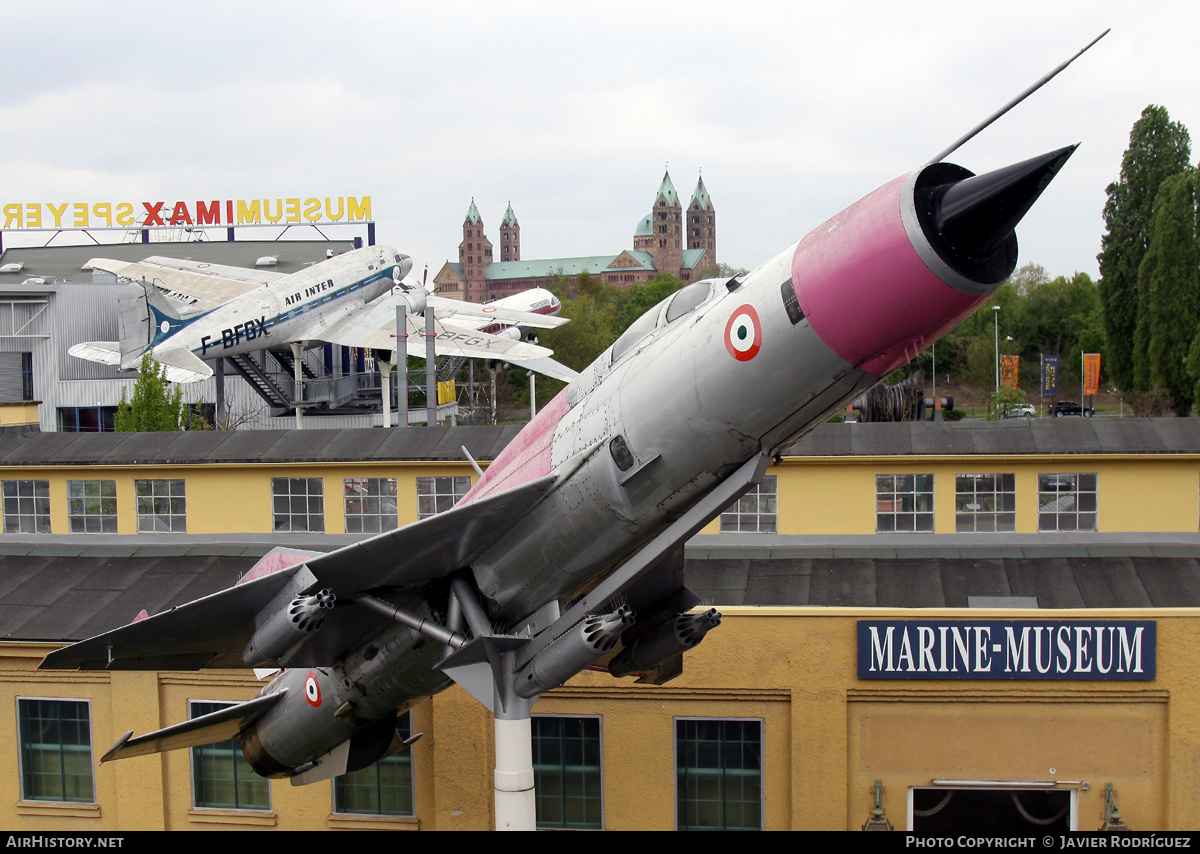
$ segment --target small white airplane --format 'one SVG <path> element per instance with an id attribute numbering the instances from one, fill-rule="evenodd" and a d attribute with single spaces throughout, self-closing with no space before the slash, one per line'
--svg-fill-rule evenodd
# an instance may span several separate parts
<path id="1" fill-rule="evenodd" d="M 554 328 L 569 321 L 555 316 L 560 304 L 549 292 L 483 305 L 429 295 L 422 285 L 404 281 L 412 266 L 411 258 L 383 245 L 353 250 L 291 274 L 153 256 L 135 263 L 96 258 L 88 262 L 91 269 L 105 271 L 130 284 L 118 295 L 119 342 L 85 342 L 69 348 L 71 356 L 134 370 L 147 350 L 164 367 L 168 381 L 184 383 L 202 380 L 214 374 L 208 360 L 264 349 L 319 342 L 390 352 L 396 348 L 396 308 L 404 304 L 407 314 L 407 353 L 422 358 L 426 356 L 424 312 L 435 311 L 436 354 L 512 362 L 569 382 L 577 374 L 551 359 L 551 350 L 520 340 L 522 328 Z M 499 323 L 513 330 L 497 336 L 480 330 Z M 533 311 L 522 311 L 513 304 L 533 306 Z"/>

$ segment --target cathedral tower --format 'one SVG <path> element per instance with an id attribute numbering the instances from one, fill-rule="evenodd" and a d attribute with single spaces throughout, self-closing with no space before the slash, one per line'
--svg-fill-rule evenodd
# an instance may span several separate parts
<path id="1" fill-rule="evenodd" d="M 700 176 L 688 207 L 687 220 L 687 249 L 707 249 L 709 255 L 708 264 L 716 264 L 716 240 L 715 211 L 710 196 Z"/>
<path id="2" fill-rule="evenodd" d="M 492 243 L 485 237 L 483 224 L 473 198 L 463 224 L 463 239 L 459 246 L 459 260 L 465 282 L 464 289 L 464 299 L 474 302 L 483 302 L 486 298 L 485 268 L 492 262 Z"/>
<path id="3" fill-rule="evenodd" d="M 500 227 L 501 237 L 501 262 L 516 261 L 521 261 L 520 240 L 520 227 L 511 206 L 510 201 Z"/>
<path id="4" fill-rule="evenodd" d="M 651 215 L 653 224 L 654 243 L 652 249 L 655 267 L 659 273 L 666 273 L 679 277 L 683 261 L 683 226 L 682 209 L 678 195 L 667 171 L 664 176 L 655 200 Z"/>

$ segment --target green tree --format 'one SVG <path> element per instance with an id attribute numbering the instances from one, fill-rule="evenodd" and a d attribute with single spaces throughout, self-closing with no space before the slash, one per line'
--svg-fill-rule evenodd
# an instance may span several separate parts
<path id="1" fill-rule="evenodd" d="M 1139 271 L 1138 288 L 1145 296 L 1145 311 L 1139 315 L 1136 332 L 1137 350 L 1146 355 L 1135 367 L 1135 380 L 1141 388 L 1162 386 L 1170 396 L 1178 413 L 1186 413 L 1193 403 L 1195 378 L 1188 371 L 1188 355 L 1200 321 L 1200 256 L 1198 249 L 1195 171 L 1189 169 L 1163 181 L 1155 202 L 1148 248 Z"/>
<path id="2" fill-rule="evenodd" d="M 560 315 L 570 318 L 571 322 L 561 327 L 541 332 L 539 343 L 554 350 L 555 359 L 576 371 L 581 371 L 606 349 L 625 327 L 620 323 L 629 293 L 585 272 L 577 277 L 573 286 L 559 296 L 564 300 Z"/>
<path id="3" fill-rule="evenodd" d="M 1130 143 L 1123 157 L 1120 179 L 1108 186 L 1104 215 L 1106 231 L 1102 238 L 1102 250 L 1098 256 L 1107 345 L 1105 349 L 1107 366 L 1115 382 L 1123 389 L 1135 389 L 1135 363 L 1146 354 L 1137 352 L 1135 339 L 1138 321 L 1147 309 L 1146 295 L 1139 291 L 1139 270 L 1149 245 L 1149 232 L 1154 203 L 1159 187 L 1165 179 L 1187 169 L 1190 155 L 1190 135 L 1181 123 L 1171 121 L 1166 108 L 1150 104 L 1131 130 Z"/>
<path id="4" fill-rule="evenodd" d="M 115 420 L 115 429 L 119 432 L 138 432 L 175 431 L 184 429 L 184 409 L 178 385 L 172 389 L 165 377 L 165 370 L 147 352 L 143 355 L 139 370 L 139 376 L 134 385 L 132 399 L 127 399 L 126 390 L 122 389 Z"/>
<path id="5" fill-rule="evenodd" d="M 1001 418 L 1015 405 L 1025 402 L 1025 393 L 1017 387 L 1002 385 L 999 390 L 991 392 L 988 399 L 988 413 L 985 420 L 997 420 Z"/>
<path id="6" fill-rule="evenodd" d="M 1019 295 L 1023 298 L 1028 296 L 1036 288 L 1050 281 L 1048 274 L 1043 266 L 1033 263 L 1027 263 L 1014 272 L 1009 280 L 1016 288 Z"/>

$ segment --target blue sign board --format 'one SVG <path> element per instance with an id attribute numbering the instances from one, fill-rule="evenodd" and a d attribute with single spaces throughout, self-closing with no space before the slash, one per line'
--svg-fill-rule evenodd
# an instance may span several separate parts
<path id="1" fill-rule="evenodd" d="M 1152 621 L 971 620 L 894 621 L 890 620 L 859 620 L 857 626 L 858 679 L 979 680 L 1154 680 L 1156 671 L 1156 623 Z"/>
<path id="2" fill-rule="evenodd" d="M 1058 355 L 1043 355 L 1041 365 L 1041 395 L 1043 399 L 1051 399 L 1057 397 L 1057 379 Z"/>

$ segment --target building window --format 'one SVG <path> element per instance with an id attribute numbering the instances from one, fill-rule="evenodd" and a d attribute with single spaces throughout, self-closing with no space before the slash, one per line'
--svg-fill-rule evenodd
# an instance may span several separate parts
<path id="1" fill-rule="evenodd" d="M 21 383 L 22 395 L 21 400 L 26 401 L 30 401 L 34 400 L 33 383 L 32 353 L 21 353 Z"/>
<path id="2" fill-rule="evenodd" d="M 536 799 L 536 823 L 539 828 L 603 829 L 600 719 L 595 717 L 535 716 L 532 720 L 532 744 Z"/>
<path id="3" fill-rule="evenodd" d="M 990 473 L 986 474 L 956 474 L 956 533 L 987 532 L 1015 532 L 1015 475 L 1010 473 Z"/>
<path id="4" fill-rule="evenodd" d="M 415 816 L 412 754 L 411 747 L 395 755 L 386 757 L 368 767 L 334 778 L 334 812 L 344 814 L 360 814 L 402 816 Z M 406 712 L 398 718 L 396 730 L 403 740 L 411 736 L 411 714 Z"/>
<path id="5" fill-rule="evenodd" d="M 725 533 L 747 532 L 760 533 L 777 533 L 777 476 L 765 476 L 763 480 L 745 494 L 731 507 L 720 515 L 720 532 Z"/>
<path id="6" fill-rule="evenodd" d="M 677 829 L 682 830 L 758 830 L 762 828 L 762 722 L 758 720 L 676 719 L 676 775 Z"/>
<path id="7" fill-rule="evenodd" d="M 81 700 L 35 699 L 17 698 L 18 708 L 22 799 L 29 801 L 62 801 L 94 803 L 89 704 Z"/>
<path id="8" fill-rule="evenodd" d="M 135 480 L 137 524 L 138 532 L 163 532 L 186 533 L 186 505 L 184 480 Z"/>
<path id="9" fill-rule="evenodd" d="M 68 480 L 68 509 L 69 529 L 71 533 L 117 533 L 117 509 L 115 480 Z"/>
<path id="10" fill-rule="evenodd" d="M 1039 506 L 1039 532 L 1072 531 L 1097 531 L 1097 477 L 1096 473 L 1038 474 Z"/>
<path id="11" fill-rule="evenodd" d="M 274 532 L 324 532 L 323 485 L 323 478 L 272 478 Z"/>
<path id="12" fill-rule="evenodd" d="M 49 482 L 42 480 L 2 481 L 3 509 L 3 529 L 5 533 L 51 533 L 49 486 Z"/>
<path id="13" fill-rule="evenodd" d="M 268 780 L 254 773 L 234 739 L 192 748 L 193 805 L 197 808 L 270 810 L 270 788 Z M 228 707 L 231 703 L 190 701 L 189 716 L 193 719 Z"/>
<path id="14" fill-rule="evenodd" d="M 451 509 L 471 488 L 471 480 L 468 476 L 446 477 L 417 477 L 418 518 L 423 519 Z"/>
<path id="15" fill-rule="evenodd" d="M 59 407 L 58 412 L 59 432 L 115 432 L 115 418 L 117 407 L 113 406 L 101 406 L 99 407 Z"/>
<path id="16" fill-rule="evenodd" d="M 346 533 L 378 533 L 398 527 L 397 492 L 397 482 L 395 478 L 345 478 L 344 483 L 344 513 Z"/>
<path id="17" fill-rule="evenodd" d="M 930 474 L 876 475 L 877 507 L 877 532 L 930 532 L 934 531 L 933 490 L 934 475 Z"/>

